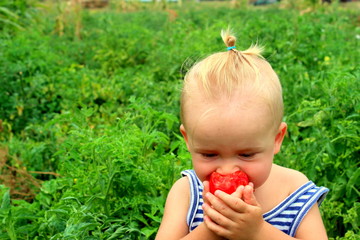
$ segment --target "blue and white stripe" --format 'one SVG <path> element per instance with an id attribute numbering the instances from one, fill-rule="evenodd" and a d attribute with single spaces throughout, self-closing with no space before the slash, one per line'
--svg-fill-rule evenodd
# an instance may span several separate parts
<path id="1" fill-rule="evenodd" d="M 194 170 L 186 170 L 181 172 L 182 176 L 187 176 L 189 180 L 190 184 L 190 189 L 191 193 L 190 200 L 190 205 L 189 210 L 187 216 L 187 223 L 189 227 L 189 231 L 192 231 L 199 225 L 203 222 L 203 217 L 204 217 L 202 208 L 203 200 L 202 194 L 203 192 L 203 185 L 195 173 Z"/>
<path id="2" fill-rule="evenodd" d="M 304 217 L 315 203 L 317 202 L 319 206 L 330 189 L 323 187 L 318 187 L 311 181 L 310 181 L 299 187 L 296 191 L 291 194 L 279 204 L 271 210 L 264 214 L 263 215 L 264 220 L 285 233 L 291 236 L 295 236 L 296 231 Z M 182 176 L 187 176 L 189 180 L 191 193 L 189 210 L 187 217 L 187 223 L 190 231 L 194 230 L 199 225 L 203 222 L 203 212 L 202 207 L 203 201 L 202 197 L 203 187 L 202 183 L 198 178 L 193 170 L 186 170 L 182 172 Z"/>
<path id="3" fill-rule="evenodd" d="M 304 217 L 315 203 L 317 202 L 319 206 L 328 192 L 329 190 L 323 187 L 317 187 L 311 180 L 300 187 L 274 208 L 268 212 L 263 215 L 264 219 L 272 225 L 285 233 L 291 236 L 295 236 L 296 231 Z"/>

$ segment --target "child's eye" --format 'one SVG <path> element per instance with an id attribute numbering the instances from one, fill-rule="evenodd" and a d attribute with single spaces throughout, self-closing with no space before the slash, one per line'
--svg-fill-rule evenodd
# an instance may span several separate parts
<path id="1" fill-rule="evenodd" d="M 201 155 L 206 158 L 213 158 L 218 156 L 218 154 L 212 153 L 202 153 Z"/>
<path id="2" fill-rule="evenodd" d="M 252 153 L 243 153 L 238 155 L 241 157 L 246 158 L 250 158 L 254 156 L 256 154 Z"/>

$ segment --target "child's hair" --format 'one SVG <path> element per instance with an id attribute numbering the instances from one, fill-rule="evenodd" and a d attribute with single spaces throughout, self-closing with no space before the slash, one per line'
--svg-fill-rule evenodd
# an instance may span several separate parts
<path id="1" fill-rule="evenodd" d="M 182 122 L 186 127 L 185 108 L 187 97 L 191 96 L 194 86 L 197 86 L 195 91 L 203 91 L 206 96 L 212 99 L 220 97 L 231 97 L 234 90 L 242 92 L 245 91 L 253 96 L 255 95 L 264 99 L 274 117 L 273 122 L 276 131 L 282 121 L 283 113 L 283 102 L 281 85 L 277 75 L 269 64 L 261 55 L 263 48 L 257 45 L 253 45 L 248 49 L 244 51 L 240 51 L 235 48 L 236 39 L 228 28 L 226 31 L 222 30 L 221 33 L 222 39 L 229 50 L 225 52 L 221 52 L 213 54 L 207 57 L 194 65 L 185 75 L 181 98 L 181 118 Z"/>

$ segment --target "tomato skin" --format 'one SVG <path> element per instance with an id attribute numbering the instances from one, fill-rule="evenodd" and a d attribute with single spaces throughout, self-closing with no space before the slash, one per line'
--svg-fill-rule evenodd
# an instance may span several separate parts
<path id="1" fill-rule="evenodd" d="M 249 181 L 247 174 L 241 171 L 237 171 L 235 172 L 227 175 L 223 175 L 216 172 L 214 172 L 210 175 L 209 188 L 211 189 L 209 189 L 212 194 L 214 194 L 216 190 L 220 190 L 226 193 L 231 194 L 236 191 L 237 188 L 241 185 L 245 186 L 248 185 Z"/>

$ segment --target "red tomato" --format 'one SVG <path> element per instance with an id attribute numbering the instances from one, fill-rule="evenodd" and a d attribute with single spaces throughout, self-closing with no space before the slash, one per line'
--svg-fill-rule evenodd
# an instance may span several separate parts
<path id="1" fill-rule="evenodd" d="M 247 174 L 241 171 L 237 171 L 235 172 L 227 175 L 223 175 L 216 172 L 211 173 L 209 184 L 210 192 L 214 194 L 215 190 L 220 190 L 229 194 L 231 194 L 236 191 L 237 188 L 241 185 L 245 186 L 248 185 L 249 181 Z"/>

